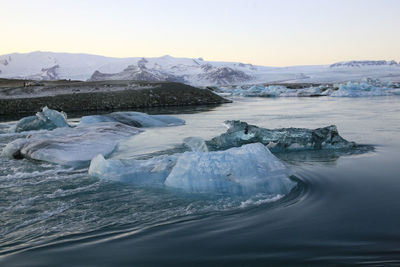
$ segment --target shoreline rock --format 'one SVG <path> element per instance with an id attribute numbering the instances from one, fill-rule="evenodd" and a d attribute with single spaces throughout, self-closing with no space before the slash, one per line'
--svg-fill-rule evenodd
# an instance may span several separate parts
<path id="1" fill-rule="evenodd" d="M 24 114 L 36 112 L 47 105 L 50 109 L 61 110 L 68 112 L 91 111 L 99 111 L 104 110 L 108 111 L 137 108 L 156 107 L 201 105 L 231 103 L 231 101 L 219 96 L 207 89 L 201 89 L 180 83 L 170 82 L 147 82 L 119 81 L 84 82 L 64 81 L 59 84 L 41 84 L 37 86 L 32 86 L 30 92 L 24 92 L 24 87 L 20 86 L 8 87 L 2 86 L 0 96 L 0 115 Z M 18 92 L 12 96 L 13 89 Z M 6 93 L 12 97 L 5 96 Z M 44 93 L 49 95 L 43 96 Z"/>

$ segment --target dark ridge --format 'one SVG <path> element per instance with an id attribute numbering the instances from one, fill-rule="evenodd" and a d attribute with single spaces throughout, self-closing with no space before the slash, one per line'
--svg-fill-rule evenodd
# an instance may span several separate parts
<path id="1" fill-rule="evenodd" d="M 205 89 L 201 89 L 180 83 L 172 82 L 146 82 L 124 81 L 100 81 L 92 82 L 70 81 L 60 81 L 42 82 L 27 86 L 23 86 L 24 80 L 4 80 L 0 79 L 0 92 L 3 96 L 0 99 L 0 115 L 23 114 L 30 114 L 39 111 L 42 107 L 47 106 L 52 109 L 61 110 L 69 112 L 99 111 L 104 110 L 108 111 L 137 108 L 177 106 L 203 105 L 229 103 L 230 101 L 217 95 L 209 90 Z M 35 96 L 36 93 L 47 93 L 52 96 Z"/>

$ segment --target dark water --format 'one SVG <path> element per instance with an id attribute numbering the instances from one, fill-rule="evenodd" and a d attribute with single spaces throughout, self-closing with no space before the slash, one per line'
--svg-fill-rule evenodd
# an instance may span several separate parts
<path id="1" fill-rule="evenodd" d="M 200 136 L 207 139 L 225 131 L 222 122 L 227 119 L 239 119 L 264 127 L 300 127 L 315 128 L 336 123 L 342 136 L 348 140 L 374 145 L 376 150 L 351 154 L 329 153 L 293 153 L 278 155 L 292 170 L 299 185 L 289 194 L 279 199 L 273 196 L 259 195 L 249 197 L 182 194 L 163 188 L 143 188 L 100 180 L 87 176 L 87 169 L 74 170 L 46 163 L 0 159 L 0 266 L 98 266 L 127 265 L 131 266 L 196 265 L 234 265 L 238 266 L 295 265 L 400 265 L 400 97 L 377 97 L 373 98 L 281 98 L 277 99 L 239 98 L 232 104 L 200 110 L 196 113 L 185 110 L 177 116 L 186 120 L 187 125 L 179 127 L 151 129 L 122 143 L 114 158 L 131 158 L 170 148 L 179 143 L 187 136 Z M 17 137 L 3 133 L 0 137 L 1 147 Z M 3 123 L 0 131 L 6 132 L 9 123 Z"/>

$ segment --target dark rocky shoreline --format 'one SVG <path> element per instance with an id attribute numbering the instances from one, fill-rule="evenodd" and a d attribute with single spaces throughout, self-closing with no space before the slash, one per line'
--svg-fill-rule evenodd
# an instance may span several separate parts
<path id="1" fill-rule="evenodd" d="M 201 89 L 180 83 L 170 82 L 150 82 L 116 81 L 83 82 L 75 81 L 47 81 L 34 82 L 19 80 L 4 80 L 0 79 L 0 115 L 29 114 L 39 111 L 42 107 L 47 106 L 52 109 L 61 110 L 68 112 L 97 111 L 108 111 L 126 109 L 155 107 L 178 106 L 201 105 L 229 103 L 230 101 L 217 95 L 208 89 Z"/>

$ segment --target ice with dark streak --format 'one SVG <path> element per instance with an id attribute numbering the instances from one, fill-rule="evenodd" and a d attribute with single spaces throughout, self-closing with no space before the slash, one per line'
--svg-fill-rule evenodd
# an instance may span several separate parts
<path id="1" fill-rule="evenodd" d="M 245 144 L 256 143 L 261 143 L 265 145 L 273 152 L 280 152 L 302 150 L 335 149 L 343 149 L 352 148 L 356 146 L 355 142 L 350 142 L 341 137 L 338 132 L 337 127 L 333 125 L 321 128 L 314 129 L 298 128 L 290 128 L 270 129 L 262 128 L 236 120 L 224 122 L 228 125 L 228 131 L 205 142 L 209 150 L 222 150 L 241 146 Z"/>
<path id="2" fill-rule="evenodd" d="M 41 112 L 37 112 L 36 115 L 23 118 L 11 129 L 11 131 L 18 132 L 30 131 L 39 130 L 52 130 L 57 128 L 70 127 L 67 121 L 67 117 L 66 113 L 50 109 L 46 105 Z"/>
<path id="3" fill-rule="evenodd" d="M 172 116 L 164 115 L 149 115 L 145 113 L 137 112 L 118 112 L 102 115 L 84 116 L 77 127 L 70 127 L 66 121 L 66 114 L 45 107 L 42 112 L 38 112 L 35 116 L 28 117 L 21 120 L 15 128 L 15 131 L 50 130 L 43 132 L 33 133 L 27 137 L 18 139 L 10 143 L 3 149 L 2 154 L 4 156 L 18 159 L 27 158 L 55 163 L 63 165 L 78 167 L 88 165 L 91 159 L 100 153 L 105 157 L 109 156 L 115 149 L 122 138 L 126 138 L 143 131 L 135 127 L 161 127 L 181 125 L 185 124 L 184 120 Z"/>
<path id="4" fill-rule="evenodd" d="M 7 145 L 2 152 L 2 156 L 19 159 L 24 158 L 45 161 L 68 166 L 78 167 L 88 165 L 91 159 L 100 153 L 106 157 L 113 152 L 122 138 L 126 138 L 141 132 L 141 129 L 123 124 L 114 122 L 101 123 L 71 128 L 60 128 L 50 131 L 40 132 L 32 134 L 24 138 L 17 139 Z"/>
<path id="5" fill-rule="evenodd" d="M 172 116 L 164 115 L 149 115 L 145 113 L 137 112 L 113 112 L 113 113 L 101 115 L 96 115 L 86 116 L 82 117 L 80 121 L 80 125 L 84 125 L 96 123 L 107 122 L 117 122 L 136 127 L 157 127 L 176 126 L 185 124 L 184 120 Z"/>

